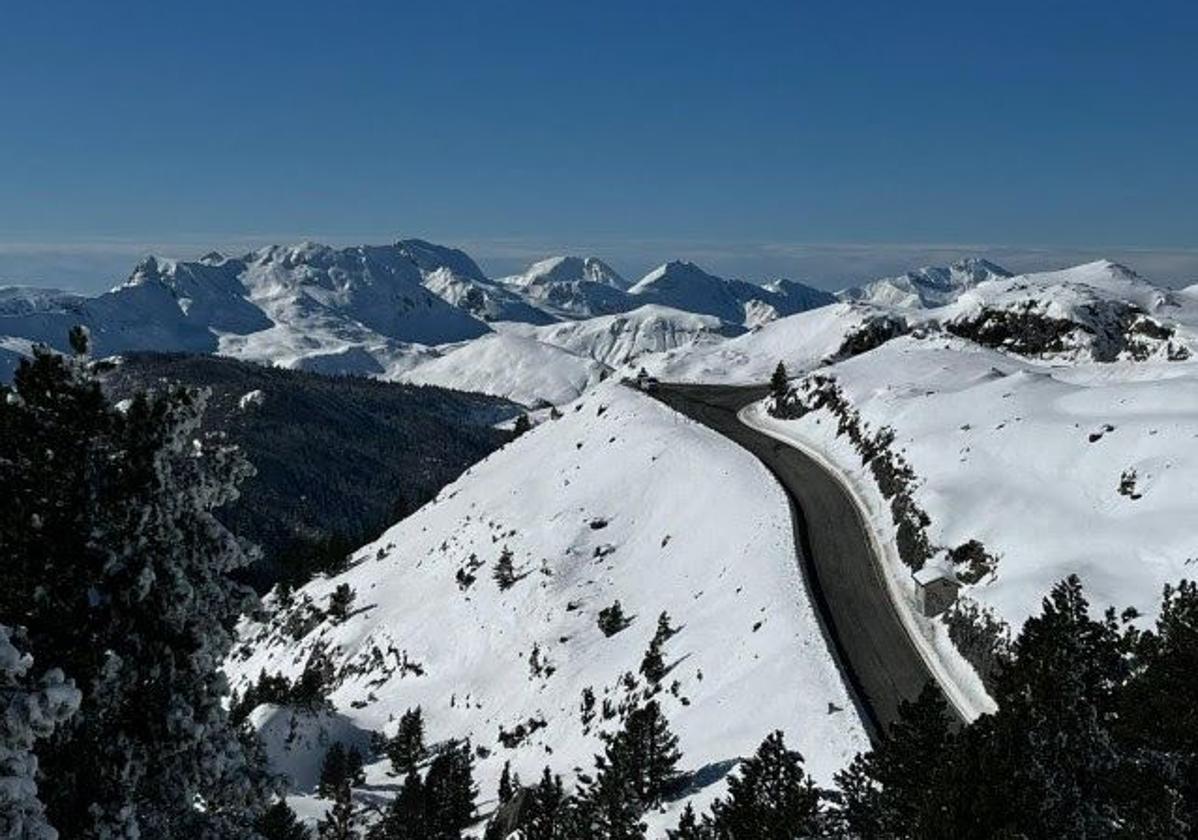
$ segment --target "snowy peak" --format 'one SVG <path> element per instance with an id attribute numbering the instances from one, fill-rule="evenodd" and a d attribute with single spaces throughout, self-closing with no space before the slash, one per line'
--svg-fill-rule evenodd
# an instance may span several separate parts
<path id="1" fill-rule="evenodd" d="M 703 270 L 691 262 L 677 260 L 666 263 L 651 271 L 629 290 L 629 294 L 644 302 L 710 315 L 731 323 L 741 323 L 745 317 L 742 303 L 733 292 L 728 282 Z"/>
<path id="2" fill-rule="evenodd" d="M 672 261 L 656 268 L 630 289 L 629 294 L 643 301 L 717 317 L 729 323 L 755 327 L 775 319 L 835 302 L 835 298 L 829 293 L 790 280 L 776 280 L 764 286 L 737 280 L 727 280 L 708 273 L 694 264 L 686 261 Z"/>
<path id="3" fill-rule="evenodd" d="M 397 242 L 395 247 L 412 260 L 423 274 L 427 275 L 440 270 L 447 270 L 459 278 L 488 284 L 492 282 L 483 272 L 474 260 L 462 250 L 439 245 L 420 239 L 405 239 Z"/>
<path id="4" fill-rule="evenodd" d="M 438 245 L 417 238 L 399 241 L 396 246 L 418 269 L 425 287 L 443 300 L 484 322 L 515 321 L 537 324 L 550 323 L 556 319 L 524 300 L 520 295 L 488 278 L 474 260 L 461 250 Z"/>
<path id="5" fill-rule="evenodd" d="M 976 284 L 987 280 L 1012 276 L 1011 272 L 986 259 L 977 257 L 966 257 L 951 264 L 949 268 L 950 277 L 965 278 Z"/>
<path id="6" fill-rule="evenodd" d="M 593 257 L 559 256 L 546 259 L 533 264 L 524 273 L 501 279 L 501 283 L 531 305 L 551 315 L 553 319 L 576 320 L 626 311 L 636 305 L 627 295 L 628 282 L 601 260 Z"/>
<path id="7" fill-rule="evenodd" d="M 985 282 L 1014 276 L 1009 271 L 985 259 L 970 257 L 956 261 L 949 266 L 927 266 L 896 277 L 883 278 L 864 285 L 844 290 L 837 295 L 842 299 L 903 308 L 926 308 L 945 305 L 954 301 L 965 291 Z"/>
<path id="8" fill-rule="evenodd" d="M 628 289 L 630 284 L 612 268 L 596 257 L 556 256 L 533 263 L 524 273 L 507 279 L 507 282 L 520 286 L 529 286 L 576 283 L 581 282 L 594 283 L 611 287 L 622 291 Z"/>

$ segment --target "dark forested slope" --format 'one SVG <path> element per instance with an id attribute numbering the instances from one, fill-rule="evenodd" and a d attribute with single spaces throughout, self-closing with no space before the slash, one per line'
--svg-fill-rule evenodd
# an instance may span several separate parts
<path id="1" fill-rule="evenodd" d="M 236 533 L 262 545 L 265 557 L 251 571 L 252 582 L 261 589 L 282 578 L 296 582 L 340 558 L 434 496 L 438 490 L 511 437 L 492 425 L 515 415 L 520 409 L 503 399 L 433 387 L 394 384 L 356 377 L 335 377 L 267 367 L 215 356 L 168 354 L 130 354 L 113 363 L 102 362 L 104 386 L 116 400 L 143 388 L 162 388 L 170 382 L 210 389 L 204 432 L 222 434 L 241 447 L 258 472 L 243 485 L 241 498 L 220 514 Z"/>

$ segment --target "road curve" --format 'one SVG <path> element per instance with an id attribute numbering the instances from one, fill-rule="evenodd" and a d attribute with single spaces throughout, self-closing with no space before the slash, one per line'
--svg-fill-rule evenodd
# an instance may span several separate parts
<path id="1" fill-rule="evenodd" d="M 736 415 L 740 408 L 767 395 L 767 386 L 718 386 L 661 383 L 649 393 L 681 413 L 709 427 L 750 451 L 774 474 L 789 496 L 799 563 L 828 642 L 872 736 L 886 730 L 897 717 L 900 700 L 913 700 L 933 677 L 898 616 L 873 551 L 867 527 L 854 501 L 837 478 L 803 453 L 743 424 Z M 949 714 L 956 715 L 950 703 Z"/>

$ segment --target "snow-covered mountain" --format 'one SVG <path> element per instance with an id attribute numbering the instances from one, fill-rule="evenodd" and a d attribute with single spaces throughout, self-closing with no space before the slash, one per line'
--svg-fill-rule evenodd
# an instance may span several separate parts
<path id="1" fill-rule="evenodd" d="M 729 337 L 744 333 L 744 328 L 708 315 L 702 315 L 655 305 L 646 305 L 625 313 L 595 317 L 579 321 L 569 321 L 538 327 L 519 324 L 498 325 L 501 331 L 523 335 L 581 356 L 588 357 L 612 367 L 629 364 L 645 354 L 718 343 Z"/>
<path id="2" fill-rule="evenodd" d="M 742 323 L 745 318 L 743 305 L 728 282 L 704 271 L 695 264 L 684 261 L 671 261 L 654 269 L 632 287 L 629 292 L 643 302 L 710 315 L 730 323 Z"/>
<path id="3" fill-rule="evenodd" d="M 137 265 L 126 282 L 97 297 L 7 291 L 0 300 L 0 331 L 10 348 L 16 342 L 38 342 L 64 349 L 67 328 L 80 322 L 90 329 L 96 355 L 110 355 L 132 350 L 212 352 L 292 367 L 328 366 L 335 372 L 378 372 L 405 352 L 404 344 L 441 344 L 476 337 L 488 332 L 487 326 L 425 288 L 419 267 L 400 246 L 362 246 L 340 249 L 309 243 L 289 247 L 271 246 L 234 259 L 213 252 L 194 262 L 147 258 Z M 345 367 L 335 361 L 345 357 Z"/>
<path id="4" fill-rule="evenodd" d="M 971 339 L 974 343 L 1040 361 L 1063 362 L 1162 359 L 1182 360 L 1198 351 L 1198 297 L 1156 286 L 1125 267 L 1109 261 L 1098 261 L 1062 270 L 992 278 L 958 290 L 950 304 L 936 307 L 913 306 L 907 299 L 896 305 L 856 301 L 844 302 L 773 321 L 757 331 L 714 345 L 659 354 L 641 360 L 648 370 L 664 380 L 749 383 L 765 381 L 780 360 L 792 371 L 805 370 L 870 349 L 893 336 L 913 332 L 922 334 L 943 332 Z"/>
<path id="5" fill-rule="evenodd" d="M 731 324 L 759 326 L 776 318 L 835 303 L 835 296 L 791 280 L 776 280 L 764 285 L 724 279 L 708 273 L 692 263 L 674 260 L 654 269 L 629 290 L 630 295 L 641 301 L 713 316 Z"/>
<path id="6" fill-rule="evenodd" d="M 621 290 L 627 290 L 631 285 L 613 269 L 597 257 L 555 256 L 534 263 L 522 273 L 504 278 L 501 282 L 523 288 L 556 284 L 581 282 L 594 283 Z"/>
<path id="7" fill-rule="evenodd" d="M 983 282 L 1013 276 L 1005 269 L 984 259 L 972 257 L 952 263 L 949 267 L 932 266 L 921 268 L 896 277 L 884 278 L 859 286 L 844 290 L 837 295 L 841 300 L 863 302 L 903 308 L 934 307 L 951 303 L 965 291 Z"/>
<path id="8" fill-rule="evenodd" d="M 469 737 L 475 750 L 480 812 L 493 809 L 497 778 L 505 761 L 525 780 L 535 779 L 546 764 L 569 780 L 601 750 L 600 733 L 618 727 L 620 706 L 649 689 L 637 667 L 664 610 L 677 632 L 664 644 L 668 672 L 657 695 L 682 751 L 681 769 L 696 776 L 686 796 L 647 816 L 653 838 L 661 838 L 688 799 L 700 809 L 724 788 L 725 774 L 773 728 L 782 728 L 817 780 L 826 783 L 867 739 L 827 648 L 795 561 L 788 503 L 769 473 L 745 451 L 642 395 L 608 382 L 471 469 L 425 507 L 352 555 L 352 568 L 335 578 L 317 580 L 295 593 L 293 604 L 263 623 L 242 627 L 243 651 L 229 662 L 230 678 L 242 689 L 264 669 L 295 678 L 318 650 L 330 658 L 336 717 L 326 720 L 327 736 L 294 737 L 286 711 L 263 706 L 253 719 L 265 729 L 274 761 L 298 776 L 296 808 L 310 814 L 328 805 L 310 797 L 315 769 L 331 737 L 366 745 L 368 729 L 392 735 L 403 711 L 421 706 L 430 742 Z M 357 593 L 348 618 L 339 622 L 322 614 L 334 589 L 344 583 Z M 598 626 L 598 613 L 618 601 L 632 624 L 608 637 Z M 366 768 L 368 786 L 394 785 L 380 756 Z M 492 576 L 505 552 L 513 564 L 515 583 L 503 590 Z M 595 700 L 589 712 L 583 697 L 589 689 Z"/>
<path id="9" fill-rule="evenodd" d="M 535 262 L 523 273 L 503 278 L 499 281 L 536 307 L 561 319 L 581 319 L 624 311 L 635 306 L 625 293 L 629 286 L 628 282 L 603 261 L 595 257 L 559 256 Z"/>
<path id="10" fill-rule="evenodd" d="M 424 285 L 438 296 L 484 322 L 515 321 L 537 324 L 549 323 L 555 320 L 554 316 L 526 301 L 520 294 L 489 279 L 465 252 L 417 239 L 408 239 L 397 242 L 397 247 L 417 265 L 423 277 Z"/>

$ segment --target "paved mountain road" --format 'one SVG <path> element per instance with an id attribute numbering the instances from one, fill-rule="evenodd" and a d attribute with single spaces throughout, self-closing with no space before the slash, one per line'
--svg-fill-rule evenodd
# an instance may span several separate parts
<path id="1" fill-rule="evenodd" d="M 799 563 L 829 643 L 871 734 L 887 728 L 897 717 L 900 700 L 913 699 L 933 677 L 906 630 L 890 598 L 861 513 L 843 485 L 822 466 L 799 451 L 743 424 L 736 415 L 740 408 L 765 396 L 767 387 L 660 384 L 650 392 L 652 396 L 748 449 L 775 475 L 790 499 Z"/>

